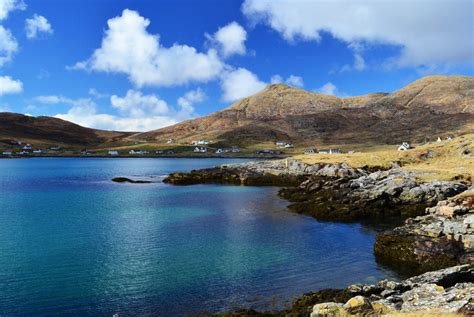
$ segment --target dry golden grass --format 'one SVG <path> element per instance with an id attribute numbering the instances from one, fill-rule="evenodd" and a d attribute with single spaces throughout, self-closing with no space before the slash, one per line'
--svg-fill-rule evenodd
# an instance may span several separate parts
<path id="1" fill-rule="evenodd" d="M 457 137 L 450 141 L 436 142 L 417 146 L 409 151 L 398 151 L 394 145 L 389 149 L 377 149 L 367 152 L 358 152 L 351 154 L 338 154 L 326 155 L 322 154 L 306 155 L 298 155 L 294 157 L 308 164 L 321 163 L 340 163 L 344 162 L 353 167 L 389 167 L 392 163 L 397 162 L 402 165 L 403 169 L 413 171 L 419 172 L 419 178 L 425 180 L 451 180 L 457 178 L 461 178 L 465 180 L 470 180 L 474 179 L 474 154 L 467 155 L 462 152 L 468 149 L 474 150 L 474 134 L 468 134 L 463 136 Z"/>
<path id="2" fill-rule="evenodd" d="M 431 311 L 422 311 L 418 312 L 408 312 L 404 313 L 400 312 L 393 313 L 389 313 L 383 316 L 392 317 L 400 317 L 398 316 L 407 317 L 456 317 L 463 316 L 462 314 L 454 313 L 443 312 Z"/>

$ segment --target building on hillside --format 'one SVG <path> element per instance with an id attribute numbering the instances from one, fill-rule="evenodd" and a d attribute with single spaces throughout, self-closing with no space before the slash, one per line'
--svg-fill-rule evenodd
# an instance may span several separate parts
<path id="1" fill-rule="evenodd" d="M 411 149 L 411 147 L 409 143 L 407 142 L 403 142 L 402 145 L 401 144 L 398 148 L 398 151 L 405 151 Z"/>
<path id="2" fill-rule="evenodd" d="M 2 155 L 7 156 L 11 156 L 13 153 L 10 151 L 4 151 L 3 150 Z"/>
<path id="3" fill-rule="evenodd" d="M 31 144 L 27 144 L 25 145 L 24 145 L 22 149 L 25 150 L 32 150 L 32 145 Z"/>
<path id="4" fill-rule="evenodd" d="M 451 141 L 452 139 L 451 135 L 450 137 L 449 135 L 446 139 L 447 141 Z"/>
<path id="5" fill-rule="evenodd" d="M 197 153 L 207 153 L 208 149 L 204 147 L 195 147 L 194 152 Z"/>
<path id="6" fill-rule="evenodd" d="M 275 145 L 279 147 L 283 147 L 288 143 L 284 141 L 278 141 L 274 144 L 277 144 Z"/>
<path id="7" fill-rule="evenodd" d="M 63 149 L 63 147 L 59 146 L 50 146 L 49 149 L 53 151 L 59 151 Z"/>
<path id="8" fill-rule="evenodd" d="M 307 155 L 311 154 L 315 154 L 316 153 L 315 149 L 305 149 L 303 153 Z"/>
<path id="9" fill-rule="evenodd" d="M 224 149 L 220 148 L 215 151 L 216 154 L 220 154 L 225 153 Z"/>
<path id="10" fill-rule="evenodd" d="M 174 140 L 170 138 L 171 139 L 168 139 L 166 143 L 169 144 L 171 144 L 175 142 Z"/>
<path id="11" fill-rule="evenodd" d="M 442 141 L 441 137 L 438 137 L 437 140 L 437 142 L 442 142 Z"/>
<path id="12" fill-rule="evenodd" d="M 43 150 L 39 149 L 35 149 L 37 150 L 33 150 L 33 154 L 43 154 Z"/>
<path id="13" fill-rule="evenodd" d="M 294 147 L 292 143 L 287 143 L 282 147 L 287 148 L 293 148 Z"/>
<path id="14" fill-rule="evenodd" d="M 242 150 L 238 147 L 237 146 L 233 146 L 231 150 L 232 153 L 240 153 L 241 151 Z"/>
<path id="15" fill-rule="evenodd" d="M 118 156 L 119 154 L 119 152 L 115 150 L 110 150 L 112 151 L 108 151 L 108 155 L 111 156 Z"/>

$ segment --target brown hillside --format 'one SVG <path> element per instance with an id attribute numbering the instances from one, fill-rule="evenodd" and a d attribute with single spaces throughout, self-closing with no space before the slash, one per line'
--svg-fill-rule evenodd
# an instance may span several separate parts
<path id="1" fill-rule="evenodd" d="M 160 142 L 170 138 L 185 142 L 195 139 L 211 139 L 226 144 L 249 145 L 281 139 L 304 145 L 317 143 L 338 144 L 345 143 L 353 144 L 357 143 L 394 144 L 402 140 L 419 141 L 427 137 L 432 139 L 435 135 L 456 134 L 472 131 L 474 120 L 474 77 L 462 76 L 434 76 L 423 78 L 391 94 L 380 93 L 363 96 L 344 98 L 318 94 L 282 85 L 270 85 L 257 94 L 238 101 L 226 109 L 206 116 L 161 129 L 134 135 L 132 138 Z"/>
<path id="2" fill-rule="evenodd" d="M 34 117 L 13 113 L 0 113 L 0 140 L 6 141 L 13 140 L 22 140 L 30 142 L 35 141 L 48 144 L 53 144 L 91 146 L 99 145 L 106 142 L 110 142 L 121 139 L 132 134 L 127 133 L 97 130 L 83 127 L 61 119 L 50 117 Z"/>

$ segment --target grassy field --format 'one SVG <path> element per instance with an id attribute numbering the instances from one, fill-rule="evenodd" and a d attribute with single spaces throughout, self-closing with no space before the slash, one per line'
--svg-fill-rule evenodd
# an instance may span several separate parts
<path id="1" fill-rule="evenodd" d="M 417 146 L 407 151 L 398 151 L 394 145 L 383 149 L 370 149 L 366 152 L 356 152 L 352 154 L 336 154 L 326 155 L 322 154 L 306 155 L 296 155 L 295 158 L 309 164 L 320 163 L 338 163 L 345 162 L 349 165 L 355 167 L 379 167 L 388 168 L 394 163 L 401 165 L 403 169 L 419 172 L 419 178 L 425 180 L 445 180 L 460 179 L 473 182 L 474 176 L 474 134 L 469 134 L 454 138 L 450 141 L 435 142 Z"/>

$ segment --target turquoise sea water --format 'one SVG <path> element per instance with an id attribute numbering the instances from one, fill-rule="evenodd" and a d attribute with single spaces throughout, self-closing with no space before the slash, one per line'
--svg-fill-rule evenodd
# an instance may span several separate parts
<path id="1" fill-rule="evenodd" d="M 212 159 L 143 159 L 44 158 L 0 160 L 0 316 L 126 316 L 180 316 L 190 313 L 215 312 L 243 307 L 264 308 L 281 307 L 289 300 L 305 292 L 330 287 L 343 287 L 351 283 L 370 283 L 386 277 L 398 278 L 394 273 L 376 264 L 372 251 L 375 233 L 372 229 L 356 224 L 321 223 L 311 218 L 286 212 L 286 202 L 277 197 L 277 188 L 206 185 L 179 187 L 163 184 L 120 184 L 109 181 L 114 176 L 163 176 L 171 172 L 208 167 L 233 161 Z"/>

